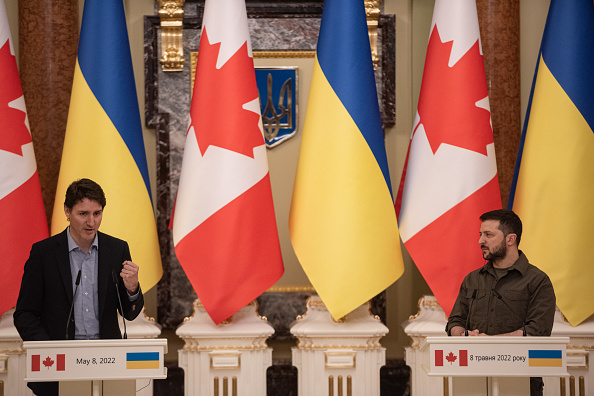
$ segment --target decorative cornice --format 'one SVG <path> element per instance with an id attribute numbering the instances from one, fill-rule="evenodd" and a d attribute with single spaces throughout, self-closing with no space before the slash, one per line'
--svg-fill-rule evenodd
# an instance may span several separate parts
<path id="1" fill-rule="evenodd" d="M 365 6 L 367 19 L 368 31 L 370 41 L 371 51 L 374 68 L 375 69 L 379 66 L 380 60 L 378 54 L 377 46 L 378 30 L 379 20 L 381 13 L 379 6 L 379 0 L 365 0 Z"/>
<path id="2" fill-rule="evenodd" d="M 281 58 L 315 58 L 316 51 L 253 51 L 253 59 L 260 58 L 276 58 L 274 59 Z"/>
<path id="3" fill-rule="evenodd" d="M 18 347 L 15 342 L 0 342 L 0 354 L 20 354 L 25 352 L 23 348 L 22 347 L 22 342 L 18 343 Z"/>
<path id="4" fill-rule="evenodd" d="M 184 323 L 192 320 L 195 316 L 197 311 L 201 310 L 206 312 L 203 305 L 199 299 L 196 299 L 193 304 L 193 310 L 192 315 L 183 319 Z M 260 320 L 267 322 L 268 321 L 266 316 L 259 315 L 258 312 L 259 305 L 256 299 L 252 301 L 245 306 L 254 306 L 257 314 Z M 233 323 L 233 316 L 231 316 L 218 325 L 227 325 Z M 154 321 L 153 317 L 148 319 L 150 319 Z"/>
<path id="5" fill-rule="evenodd" d="M 433 309 L 437 308 L 441 308 L 439 303 L 435 300 L 427 300 L 424 296 L 419 299 L 417 304 L 418 310 L 416 314 L 412 315 L 409 316 L 409 321 L 411 321 L 417 318 L 421 313 L 424 307 L 425 308 L 429 308 Z"/>
<path id="6" fill-rule="evenodd" d="M 567 351 L 568 350 L 590 350 L 594 349 L 594 344 L 578 345 L 572 345 L 570 344 L 566 346 Z M 570 337 L 570 342 L 575 340 L 577 338 L 575 337 Z"/>
<path id="7" fill-rule="evenodd" d="M 371 339 L 367 337 L 351 337 L 345 338 L 345 341 L 353 341 L 358 339 L 364 342 L 357 344 L 336 344 L 337 339 L 332 337 L 316 337 L 314 338 L 300 337 L 297 342 L 297 348 L 303 350 L 326 350 L 330 349 L 334 350 L 339 349 L 348 349 L 369 351 L 370 350 L 381 350 L 383 348 L 379 341 L 379 338 L 375 339 Z M 323 343 L 324 341 L 328 341 L 328 343 Z"/>
<path id="8" fill-rule="evenodd" d="M 189 351 L 218 351 L 241 350 L 264 350 L 268 349 L 268 345 L 266 343 L 266 338 L 234 337 L 230 337 L 228 338 L 214 338 L 204 339 L 182 338 L 185 343 L 182 350 Z M 208 341 L 208 344 L 203 342 Z"/>
<path id="9" fill-rule="evenodd" d="M 185 60 L 183 56 L 183 35 L 182 37 L 184 12 L 183 8 L 185 0 L 159 0 L 159 9 L 158 14 L 160 19 L 161 33 L 161 51 L 162 55 L 160 62 L 164 71 L 182 71 Z"/>

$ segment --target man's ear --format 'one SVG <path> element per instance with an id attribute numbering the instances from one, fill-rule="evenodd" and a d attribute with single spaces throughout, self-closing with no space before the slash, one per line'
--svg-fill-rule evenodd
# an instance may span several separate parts
<path id="1" fill-rule="evenodd" d="M 507 243 L 508 245 L 512 245 L 516 243 L 517 235 L 512 233 L 507 235 Z"/>

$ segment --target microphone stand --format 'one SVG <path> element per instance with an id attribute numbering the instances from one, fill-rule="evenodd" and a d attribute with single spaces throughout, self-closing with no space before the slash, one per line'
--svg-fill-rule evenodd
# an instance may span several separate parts
<path id="1" fill-rule="evenodd" d="M 80 282 L 82 270 L 79 270 L 77 276 L 75 283 L 75 289 L 71 305 L 67 322 L 66 327 L 65 335 L 65 339 L 68 340 L 69 338 L 69 329 L 72 317 L 75 300 L 75 299 Z"/>
<path id="2" fill-rule="evenodd" d="M 527 335 L 526 332 L 525 321 L 521 318 L 516 313 L 503 298 L 501 294 L 497 291 L 494 289 L 492 289 L 493 294 L 503 303 L 516 318 L 522 322 L 523 335 L 524 337 Z"/>
<path id="3" fill-rule="evenodd" d="M 123 339 L 127 339 L 126 322 L 124 315 L 124 312 L 121 300 L 119 289 L 118 280 L 114 269 L 112 269 L 112 278 L 116 288 L 117 296 L 121 314 L 123 322 L 124 330 Z"/>
<path id="4" fill-rule="evenodd" d="M 465 327 L 465 336 L 468 336 L 468 330 L 470 321 L 470 317 L 474 302 L 476 298 L 477 294 L 477 289 L 474 289 L 471 299 L 471 304 L 470 302 L 469 310 L 467 316 Z"/>

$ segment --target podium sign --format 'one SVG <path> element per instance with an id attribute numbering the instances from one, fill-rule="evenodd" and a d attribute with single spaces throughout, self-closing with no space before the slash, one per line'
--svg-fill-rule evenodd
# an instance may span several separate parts
<path id="1" fill-rule="evenodd" d="M 126 339 L 124 340 L 78 340 L 56 341 L 31 341 L 23 342 L 23 346 L 27 352 L 26 361 L 27 366 L 25 382 L 49 381 L 113 380 L 125 380 L 146 378 L 163 379 L 167 377 L 167 370 L 164 365 L 164 355 L 167 351 L 167 339 Z"/>
<path id="2" fill-rule="evenodd" d="M 566 346 L 569 341 L 569 337 L 520 337 L 493 336 L 489 337 L 427 337 L 425 345 L 421 348 L 429 348 L 429 353 L 425 354 L 429 360 L 424 367 L 430 376 L 463 376 L 467 377 L 478 376 L 498 377 L 567 376 L 566 357 Z"/>

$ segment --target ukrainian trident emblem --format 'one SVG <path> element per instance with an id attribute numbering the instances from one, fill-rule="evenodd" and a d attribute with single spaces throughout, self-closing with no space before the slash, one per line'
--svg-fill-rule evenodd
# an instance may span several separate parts
<path id="1" fill-rule="evenodd" d="M 265 68 L 259 67 L 255 69 L 260 101 L 263 127 L 266 144 L 269 148 L 276 146 L 294 135 L 297 129 L 297 67 L 285 67 Z"/>

